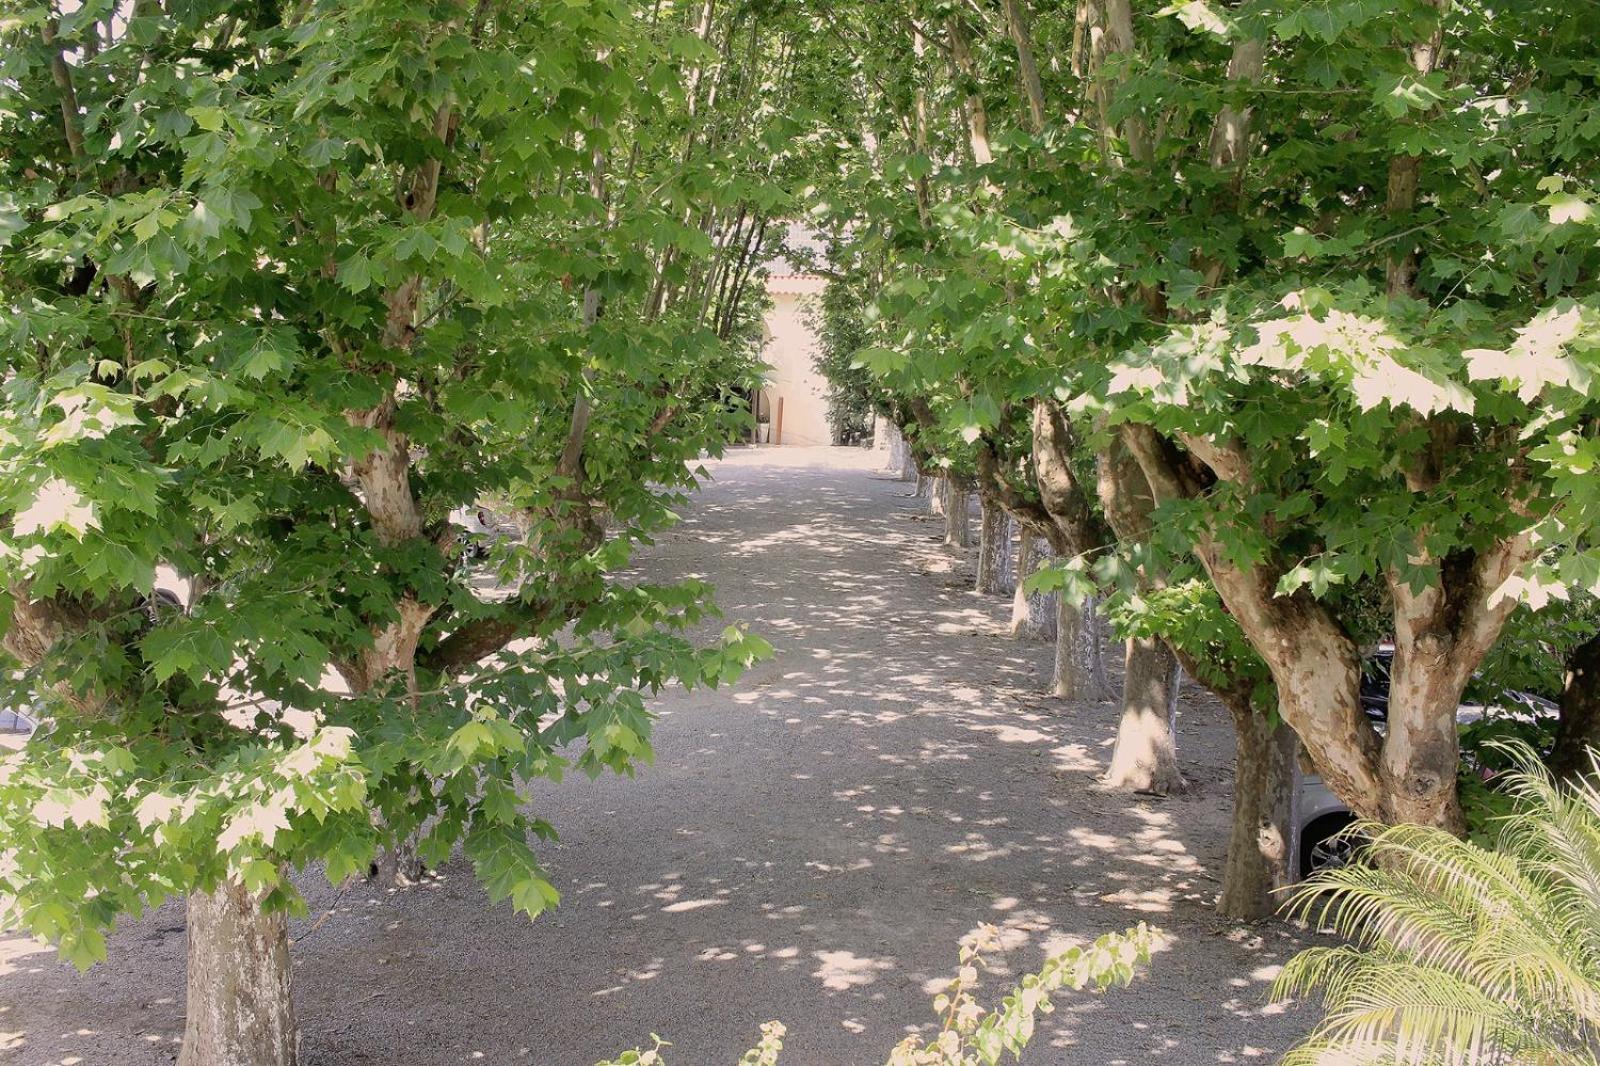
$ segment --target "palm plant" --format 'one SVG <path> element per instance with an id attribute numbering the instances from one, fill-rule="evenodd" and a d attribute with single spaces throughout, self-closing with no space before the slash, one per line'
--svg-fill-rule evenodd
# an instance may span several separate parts
<path id="1" fill-rule="evenodd" d="M 1595 1066 L 1600 1063 L 1600 793 L 1594 776 L 1570 785 L 1556 784 L 1528 748 L 1508 748 L 1518 768 L 1506 781 L 1516 809 L 1500 823 L 1496 848 L 1487 849 L 1441 830 L 1412 825 L 1359 827 L 1372 840 L 1362 862 L 1318 875 L 1301 888 L 1290 907 L 1335 928 L 1349 944 L 1306 949 L 1287 964 L 1273 991 L 1278 1001 L 1320 990 L 1326 1016 L 1284 1060 L 1285 1066 L 1383 1064 L 1471 1066 Z"/>

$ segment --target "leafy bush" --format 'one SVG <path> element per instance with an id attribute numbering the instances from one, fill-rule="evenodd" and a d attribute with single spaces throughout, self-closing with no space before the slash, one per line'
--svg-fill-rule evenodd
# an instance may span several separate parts
<path id="1" fill-rule="evenodd" d="M 867 343 L 866 304 L 859 281 L 841 279 L 830 282 L 823 292 L 819 307 L 811 312 L 809 324 L 817 335 L 817 348 L 813 363 L 816 369 L 828 382 L 828 419 L 836 444 L 858 444 L 871 438 L 874 411 L 873 404 L 879 392 L 871 371 L 855 362 L 857 354 Z"/>
<path id="2" fill-rule="evenodd" d="M 984 925 L 978 935 L 962 945 L 957 977 L 932 1000 L 940 1019 L 940 1032 L 930 1043 L 913 1034 L 895 1047 L 885 1066 L 994 1066 L 1006 1052 L 1019 1056 L 1034 1034 L 1035 1016 L 1052 1012 L 1051 994 L 1062 988 L 1078 991 L 1091 986 L 1097 991 L 1130 983 L 1136 970 L 1165 939 L 1161 932 L 1142 923 L 1119 934 L 1106 934 L 1086 948 L 1072 948 L 1051 957 L 1038 972 L 1025 976 L 996 1009 L 986 1013 L 970 992 L 984 963 L 982 954 L 995 944 L 997 929 Z M 737 1066 L 777 1066 L 787 1029 L 778 1021 L 764 1023 L 760 1042 L 741 1057 Z M 654 1048 L 632 1050 L 599 1066 L 666 1066 L 661 1049 L 670 1046 L 658 1038 Z"/>
<path id="3" fill-rule="evenodd" d="M 1284 1064 L 1448 1063 L 1460 1066 L 1600 1063 L 1600 790 L 1592 779 L 1574 786 L 1556 784 L 1526 746 L 1512 748 L 1518 768 L 1505 789 L 1516 807 L 1503 821 L 1493 850 L 1437 829 L 1411 825 L 1361 828 L 1373 837 L 1364 862 L 1322 873 L 1304 885 L 1293 906 L 1301 913 L 1320 917 L 1353 943 L 1305 950 L 1287 965 L 1273 993 L 1280 1000 L 1320 989 L 1328 1013 L 1304 1042 L 1284 1059 Z"/>

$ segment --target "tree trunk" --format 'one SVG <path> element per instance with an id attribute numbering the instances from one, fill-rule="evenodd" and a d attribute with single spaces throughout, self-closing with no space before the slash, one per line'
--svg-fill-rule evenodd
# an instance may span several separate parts
<path id="1" fill-rule="evenodd" d="M 1099 596 L 1089 597 L 1084 606 L 1084 637 L 1086 645 L 1086 670 L 1088 690 L 1085 698 L 1100 701 L 1108 700 L 1113 690 L 1108 674 L 1105 655 L 1106 637 L 1104 614 L 1099 610 Z"/>
<path id="2" fill-rule="evenodd" d="M 1017 51 L 1019 77 L 1029 106 L 1030 129 L 1036 134 L 1042 132 L 1046 122 L 1046 104 L 1043 88 L 1033 48 L 1028 13 L 1023 0 L 1002 0 L 1002 7 L 1006 20 L 1008 30 Z"/>
<path id="3" fill-rule="evenodd" d="M 915 476 L 915 486 L 913 494 L 915 498 L 922 499 L 929 499 L 931 494 L 930 480 L 927 476 L 919 471 Z"/>
<path id="4" fill-rule="evenodd" d="M 940 516 L 946 514 L 949 494 L 949 478 L 938 476 L 933 478 L 928 494 L 929 506 L 929 515 Z"/>
<path id="5" fill-rule="evenodd" d="M 404 675 L 413 701 L 417 690 L 417 647 L 425 626 L 434 609 L 406 595 L 398 604 L 398 620 L 375 629 L 373 642 L 352 662 L 338 664 L 339 671 L 353 692 L 366 692 L 395 672 Z M 407 888 L 420 881 L 426 871 L 417 850 L 418 837 L 414 834 L 379 855 L 368 872 L 374 880 Z M 382 817 L 375 811 L 372 817 L 375 825 L 382 825 Z"/>
<path id="6" fill-rule="evenodd" d="M 1538 553 L 1530 534 L 1525 533 L 1502 540 L 1481 551 L 1455 553 L 1440 560 L 1435 584 L 1414 590 L 1402 574 L 1391 571 L 1388 582 L 1394 609 L 1395 654 L 1390 674 L 1388 726 L 1381 752 L 1380 768 L 1388 796 L 1387 821 L 1435 826 L 1460 835 L 1466 830 L 1458 793 L 1459 749 L 1458 712 L 1463 692 L 1477 666 L 1498 637 L 1514 605 L 1509 601 L 1492 601 L 1492 593 Z"/>
<path id="7" fill-rule="evenodd" d="M 903 446 L 899 456 L 899 480 L 909 482 L 914 481 L 918 483 L 920 493 L 922 477 L 917 465 L 915 454 L 909 443 L 901 432 L 900 439 Z"/>
<path id="8" fill-rule="evenodd" d="M 1550 759 L 1550 769 L 1560 778 L 1570 781 L 1595 772 L 1589 749 L 1600 750 L 1600 634 L 1577 647 L 1568 657 L 1555 740 Z"/>
<path id="9" fill-rule="evenodd" d="M 1107 785 L 1160 795 L 1183 790 L 1184 784 L 1176 763 L 1175 721 L 1180 675 L 1178 662 L 1166 643 L 1156 638 L 1134 638 L 1127 642 L 1122 715 L 1111 763 L 1105 778 Z"/>
<path id="10" fill-rule="evenodd" d="M 902 481 L 910 481 L 918 478 L 914 458 L 909 444 L 900 428 L 893 423 L 885 421 L 885 428 L 888 441 L 888 456 L 886 469 Z"/>
<path id="11" fill-rule="evenodd" d="M 903 469 L 903 454 L 906 449 L 906 443 L 899 429 L 885 419 L 880 419 L 877 428 L 885 449 L 884 471 L 899 476 Z"/>
<path id="12" fill-rule="evenodd" d="M 393 884 L 399 887 L 409 887 L 422 881 L 428 870 L 421 857 L 419 849 L 423 830 L 419 829 L 398 842 L 395 846 L 383 850 L 374 861 L 370 872 L 372 879 L 381 884 Z"/>
<path id="13" fill-rule="evenodd" d="M 1360 816 L 1383 821 L 1385 787 L 1376 767 L 1383 742 L 1362 710 L 1359 697 L 1360 651 L 1327 607 L 1303 589 L 1284 596 L 1276 589 L 1282 570 L 1265 564 L 1240 568 L 1209 533 L 1196 539 L 1195 550 L 1225 605 L 1273 674 L 1282 716 L 1292 726 L 1330 790 Z M 1149 427 L 1127 424 L 1120 429 L 1121 440 L 1135 456 L 1157 501 L 1195 497 L 1204 487 L 1191 483 L 1169 442 Z"/>
<path id="14" fill-rule="evenodd" d="M 1455 682 L 1453 669 L 1429 667 L 1421 669 L 1409 668 L 1403 663 L 1408 654 L 1417 654 L 1403 639 L 1397 639 L 1395 662 L 1391 672 L 1390 715 L 1380 763 L 1387 791 L 1386 821 L 1434 826 L 1463 836 L 1466 822 L 1459 800 L 1457 782 L 1460 755 L 1457 714 L 1465 681 Z"/>
<path id="15" fill-rule="evenodd" d="M 264 913 L 257 899 L 240 884 L 225 881 L 212 893 L 197 892 L 189 896 L 186 1027 L 178 1066 L 295 1066 L 299 1043 L 293 1014 L 287 921 L 285 913 Z"/>
<path id="16" fill-rule="evenodd" d="M 1030 596 L 1025 590 L 1026 581 L 1033 574 L 1037 563 L 1035 534 L 1025 526 L 1020 531 L 1016 562 L 1016 577 L 1013 595 L 1012 617 L 1010 632 L 1012 636 L 1027 639 L 1039 639 L 1042 635 L 1043 624 L 1036 614 L 1036 596 Z"/>
<path id="17" fill-rule="evenodd" d="M 1009 537 L 1009 527 L 1003 507 L 986 496 L 980 496 L 981 518 L 978 561 L 976 570 L 975 591 L 982 594 L 992 594 L 1001 592 Z"/>
<path id="18" fill-rule="evenodd" d="M 1086 699 L 1087 681 L 1082 657 L 1084 620 L 1082 606 L 1063 593 L 1058 593 L 1054 665 L 1051 692 L 1053 696 L 1066 699 Z"/>
<path id="19" fill-rule="evenodd" d="M 971 525 L 968 489 L 954 478 L 948 477 L 944 479 L 946 487 L 944 515 L 946 520 L 945 543 L 948 547 L 965 549 L 971 546 Z"/>
<path id="20" fill-rule="evenodd" d="M 1274 891 L 1293 882 L 1295 873 L 1288 868 L 1292 838 L 1291 807 L 1298 742 L 1291 728 L 1280 722 L 1274 727 L 1266 716 L 1255 712 L 1246 699 L 1240 707 L 1226 699 L 1235 724 L 1236 754 L 1232 823 L 1217 911 L 1227 918 L 1255 921 L 1275 913 L 1279 900 Z"/>

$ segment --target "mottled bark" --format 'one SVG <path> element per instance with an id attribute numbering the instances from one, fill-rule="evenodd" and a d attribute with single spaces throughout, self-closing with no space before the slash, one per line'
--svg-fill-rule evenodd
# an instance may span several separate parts
<path id="1" fill-rule="evenodd" d="M 1515 604 L 1504 598 L 1491 607 L 1490 600 L 1500 586 L 1538 553 L 1529 534 L 1498 541 L 1481 551 L 1456 553 L 1440 560 L 1435 583 L 1415 592 L 1401 572 L 1389 573 L 1389 589 L 1394 604 L 1395 652 L 1391 673 L 1388 719 L 1380 766 L 1387 790 L 1387 820 L 1437 826 L 1461 834 L 1466 828 L 1455 784 L 1459 765 L 1458 707 L 1471 676 L 1499 635 Z"/>
<path id="2" fill-rule="evenodd" d="M 1594 636 L 1568 655 L 1555 741 L 1550 758 L 1550 770 L 1560 777 L 1569 781 L 1595 772 L 1591 750 L 1600 751 L 1600 636 Z"/>
<path id="3" fill-rule="evenodd" d="M 995 501 L 983 494 L 980 498 L 981 514 L 978 556 L 974 591 L 981 594 L 994 594 L 1002 591 L 1006 556 L 1009 544 L 1009 524 L 1004 510 Z"/>
<path id="4" fill-rule="evenodd" d="M 885 469 L 902 481 L 910 481 L 918 478 L 914 457 L 904 434 L 900 428 L 891 421 L 884 420 L 885 434 L 887 438 L 888 452 Z"/>
<path id="5" fill-rule="evenodd" d="M 947 19 L 947 32 L 951 58 L 959 79 L 968 82 L 968 90 L 963 102 L 962 111 L 967 126 L 969 146 L 973 161 L 980 165 L 986 165 L 994 161 L 990 142 L 988 113 L 980 91 L 981 80 L 966 35 L 966 30 L 957 14 Z"/>
<path id="6" fill-rule="evenodd" d="M 918 468 L 915 455 L 908 443 L 901 436 L 904 446 L 899 459 L 899 480 L 907 482 L 917 481 L 920 495 L 922 478 Z"/>
<path id="7" fill-rule="evenodd" d="M 1123 695 L 1123 710 L 1110 766 L 1104 778 L 1107 785 L 1161 795 L 1183 790 L 1185 783 L 1177 767 L 1175 729 L 1176 710 L 1181 674 L 1177 660 L 1165 642 L 1156 638 L 1136 638 L 1128 640 Z"/>
<path id="8" fill-rule="evenodd" d="M 1007 29 L 1017 53 L 1019 79 L 1029 106 L 1030 129 L 1035 133 L 1041 133 L 1046 123 L 1046 103 L 1032 41 L 1030 20 L 1024 0 L 1002 0 L 1002 8 L 1006 19 Z"/>
<path id="9" fill-rule="evenodd" d="M 1499 634 L 1514 605 L 1502 599 L 1490 606 L 1493 593 L 1537 553 L 1526 532 L 1439 560 L 1415 559 L 1438 564 L 1435 584 L 1414 592 L 1402 574 L 1388 574 L 1394 606 L 1395 657 L 1392 669 L 1387 733 L 1381 738 L 1366 719 L 1359 700 L 1360 651 L 1328 607 L 1303 590 L 1281 595 L 1277 587 L 1287 565 L 1271 558 L 1250 566 L 1237 566 L 1212 533 L 1202 531 L 1194 547 L 1225 604 L 1272 672 L 1284 717 L 1304 743 L 1322 777 L 1339 798 L 1363 817 L 1388 823 L 1409 822 L 1461 832 L 1463 820 L 1455 785 L 1457 764 L 1456 713 L 1468 678 Z M 1121 432 L 1159 498 L 1193 498 L 1208 490 L 1208 480 L 1245 481 L 1251 476 L 1245 456 L 1228 442 L 1185 438 L 1187 456 L 1149 427 L 1128 425 Z M 1428 470 L 1408 470 L 1407 477 L 1419 491 L 1427 487 Z"/>
<path id="10" fill-rule="evenodd" d="M 1177 660 L 1165 642 L 1155 638 L 1136 638 L 1126 642 L 1122 713 L 1107 784 L 1160 794 L 1181 790 L 1185 785 L 1177 766 L 1174 724 L 1179 674 Z M 1110 525 L 1124 543 L 1139 543 L 1149 538 L 1155 499 L 1135 458 L 1115 439 L 1097 459 L 1098 493 Z M 1141 571 L 1140 582 L 1148 588 L 1161 585 L 1165 575 Z"/>
<path id="11" fill-rule="evenodd" d="M 1385 211 L 1397 228 L 1405 225 L 1414 214 L 1419 198 L 1423 157 L 1419 154 L 1405 153 L 1390 158 L 1385 194 Z M 1390 253 L 1386 262 L 1386 292 L 1392 297 L 1421 297 L 1416 284 L 1420 269 L 1419 244 L 1402 233 L 1390 243 Z M 1443 49 L 1443 13 L 1451 0 L 1426 0 L 1442 15 L 1428 39 L 1413 46 L 1410 59 L 1417 76 L 1425 78 L 1437 68 Z"/>
<path id="12" fill-rule="evenodd" d="M 1234 721 L 1236 749 L 1233 807 L 1228 849 L 1217 907 L 1220 914 L 1238 920 L 1257 920 L 1275 913 L 1282 898 L 1275 892 L 1293 882 L 1295 872 L 1288 867 L 1293 833 L 1291 801 L 1293 796 L 1298 742 L 1291 728 L 1282 722 L 1275 725 L 1264 715 L 1255 712 L 1247 701 L 1224 700 Z"/>
<path id="13" fill-rule="evenodd" d="M 1100 600 L 1098 596 L 1088 598 L 1084 605 L 1084 635 L 1086 648 L 1085 655 L 1088 690 L 1084 698 L 1096 701 L 1110 700 L 1113 689 L 1108 675 L 1105 651 L 1109 636 L 1104 615 L 1100 608 Z"/>
<path id="14" fill-rule="evenodd" d="M 1056 625 L 1055 648 L 1051 693 L 1058 698 L 1073 699 L 1085 699 L 1088 685 L 1082 651 L 1084 646 L 1083 635 L 1084 618 L 1081 605 L 1065 595 L 1058 594 L 1056 605 Z"/>
<path id="15" fill-rule="evenodd" d="M 1012 616 L 1010 631 L 1012 636 L 1027 639 L 1037 639 L 1041 636 L 1042 622 L 1036 614 L 1036 596 L 1031 596 L 1024 590 L 1025 583 L 1035 570 L 1037 562 L 1036 536 L 1025 524 L 1020 531 L 1017 553 L 1015 589 L 1013 593 Z"/>
<path id="16" fill-rule="evenodd" d="M 77 636 L 97 620 L 98 611 L 90 609 L 84 602 L 63 594 L 47 599 L 33 599 L 30 581 L 20 580 L 10 586 L 11 616 L 0 639 L 0 647 L 25 666 L 32 667 L 41 664 L 59 641 Z M 84 715 L 98 715 L 107 711 L 108 699 L 104 692 L 78 692 L 64 680 L 54 686 L 55 694 Z"/>
<path id="17" fill-rule="evenodd" d="M 1063 555 L 1082 555 L 1114 543 L 1119 536 L 1095 510 L 1090 493 L 1074 473 L 1071 460 L 1083 448 L 1059 406 L 1046 400 L 1035 403 L 1032 420 L 1032 461 L 1041 504 L 1050 521 L 1053 547 Z"/>
<path id="18" fill-rule="evenodd" d="M 955 477 L 946 477 L 944 481 L 946 486 L 944 513 L 945 519 L 945 535 L 944 542 L 948 547 L 965 549 L 971 546 L 972 536 L 968 488 Z"/>
<path id="19" fill-rule="evenodd" d="M 292 1001 L 287 919 L 283 912 L 264 913 L 259 900 L 238 883 L 225 882 L 212 892 L 195 892 L 188 899 L 187 997 L 185 1031 L 178 1066 L 295 1066 L 298 1044 Z"/>

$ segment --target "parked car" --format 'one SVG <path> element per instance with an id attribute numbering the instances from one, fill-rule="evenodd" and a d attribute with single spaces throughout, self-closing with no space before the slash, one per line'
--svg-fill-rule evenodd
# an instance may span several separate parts
<path id="1" fill-rule="evenodd" d="M 1358 819 L 1316 773 L 1297 766 L 1297 781 L 1291 797 L 1291 823 L 1295 828 L 1289 867 L 1303 879 L 1316 871 L 1348 864 L 1360 842 L 1344 831 Z M 1506 691 L 1495 704 L 1462 704 L 1457 711 L 1458 729 L 1491 718 L 1515 718 L 1529 720 L 1543 716 L 1554 716 L 1558 708 L 1550 701 L 1531 693 Z M 1393 647 L 1383 647 L 1364 661 L 1360 690 L 1362 709 L 1380 734 L 1387 726 Z M 1470 770 L 1476 769 L 1471 752 L 1463 751 L 1463 764 Z M 1480 769 L 1479 774 L 1490 775 L 1492 771 Z"/>
<path id="2" fill-rule="evenodd" d="M 21 749 L 37 726 L 36 722 L 29 714 L 9 709 L 0 709 L 0 751 Z"/>

